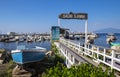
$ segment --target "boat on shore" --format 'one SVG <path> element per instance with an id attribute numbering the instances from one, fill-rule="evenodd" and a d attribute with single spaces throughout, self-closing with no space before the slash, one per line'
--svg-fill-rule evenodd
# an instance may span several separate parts
<path id="1" fill-rule="evenodd" d="M 16 50 L 12 50 L 11 52 L 12 56 L 14 62 L 18 64 L 23 64 L 35 62 L 40 61 L 45 57 L 46 49 L 46 48 L 39 47 L 37 46 L 30 48 L 23 45 L 19 46 L 18 45 Z"/>

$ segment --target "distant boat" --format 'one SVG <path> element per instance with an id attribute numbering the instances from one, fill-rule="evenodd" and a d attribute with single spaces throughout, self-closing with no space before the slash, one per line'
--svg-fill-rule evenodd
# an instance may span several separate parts
<path id="1" fill-rule="evenodd" d="M 107 35 L 107 39 L 106 40 L 109 45 L 111 43 L 109 42 L 113 42 L 117 40 L 114 34 L 115 33 L 110 33 Z"/>
<path id="2" fill-rule="evenodd" d="M 19 38 L 19 42 L 24 42 L 25 39 L 23 38 Z"/>
<path id="3" fill-rule="evenodd" d="M 108 33 L 107 36 L 109 37 L 110 36 L 114 36 L 114 33 Z"/>
<path id="4" fill-rule="evenodd" d="M 18 49 L 14 50 L 11 51 L 13 60 L 15 62 L 18 64 L 24 64 L 34 62 L 40 61 L 45 57 L 46 49 L 47 48 L 38 47 L 38 46 L 31 48 L 27 48 L 26 46 L 22 45 L 21 46 L 17 46 L 17 48 Z"/>
<path id="5" fill-rule="evenodd" d="M 120 46 L 120 43 L 116 43 L 110 42 L 110 45 L 113 46 Z"/>

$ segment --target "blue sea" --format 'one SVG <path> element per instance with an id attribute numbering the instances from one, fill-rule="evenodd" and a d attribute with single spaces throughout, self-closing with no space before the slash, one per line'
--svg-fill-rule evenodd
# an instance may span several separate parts
<path id="1" fill-rule="evenodd" d="M 33 42 L 29 43 L 25 42 L 9 42 L 11 43 L 0 42 L 0 49 L 3 48 L 10 51 L 16 49 L 18 45 L 26 45 L 28 47 L 38 46 L 46 48 L 48 50 L 52 49 L 51 48 L 51 44 L 50 41 L 43 41 L 41 42 Z"/>
<path id="2" fill-rule="evenodd" d="M 107 40 L 107 35 L 109 35 L 105 33 L 101 33 L 101 35 L 99 32 L 98 36 L 99 37 L 95 39 L 94 44 L 96 45 L 105 47 L 110 48 L 110 46 L 111 45 L 107 44 L 106 38 Z M 117 40 L 114 42 L 120 43 L 120 33 L 115 33 L 114 36 L 115 36 Z"/>
<path id="3" fill-rule="evenodd" d="M 99 37 L 95 39 L 93 44 L 98 46 L 107 47 L 105 48 L 110 48 L 110 46 L 111 45 L 107 44 L 106 38 L 107 40 L 107 35 L 109 34 L 106 33 L 97 33 L 98 36 Z M 115 33 L 114 36 L 118 39 L 114 42 L 120 43 L 120 33 Z M 84 39 L 82 38 L 79 40 L 75 40 L 74 42 L 78 43 L 79 42 L 84 43 Z"/>
<path id="4" fill-rule="evenodd" d="M 30 47 L 33 46 L 40 46 L 46 48 L 48 50 L 52 49 L 51 48 L 51 44 L 50 41 L 43 41 L 41 42 L 34 42 L 30 43 L 24 42 L 17 43 L 19 42 L 14 42 L 8 43 L 0 42 L 0 49 L 3 48 L 7 49 L 8 50 L 12 50 L 17 49 L 15 48 L 19 45 L 25 45 Z M 109 48 L 110 48 L 110 47 L 109 43 L 108 45 L 106 41 L 107 35 L 107 33 L 97 33 L 98 37 L 98 38 L 95 39 L 94 42 L 95 45 L 104 47 Z M 120 43 L 120 33 L 116 33 L 114 34 L 117 39 L 116 42 Z M 84 39 L 81 38 L 80 40 L 73 40 L 76 41 L 77 43 L 80 42 L 84 42 Z"/>

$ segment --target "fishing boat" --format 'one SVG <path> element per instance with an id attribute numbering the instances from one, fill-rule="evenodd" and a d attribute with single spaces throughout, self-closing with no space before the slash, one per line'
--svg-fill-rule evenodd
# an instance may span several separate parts
<path id="1" fill-rule="evenodd" d="M 36 46 L 31 48 L 32 47 L 27 47 L 23 45 L 19 46 L 18 45 L 16 50 L 12 50 L 11 52 L 12 56 L 14 62 L 18 64 L 24 64 L 34 62 L 40 61 L 45 57 L 46 49 L 47 48 L 44 48 Z"/>
<path id="2" fill-rule="evenodd" d="M 116 56 L 116 57 L 120 59 L 120 43 L 112 42 L 110 42 L 111 49 L 113 49 L 115 50 L 116 53 L 117 51 Z"/>
<path id="3" fill-rule="evenodd" d="M 108 33 L 107 36 L 108 38 L 112 36 L 116 36 L 115 35 L 114 33 Z"/>
<path id="4" fill-rule="evenodd" d="M 110 42 L 110 45 L 113 46 L 120 46 L 120 43 L 116 43 Z"/>
<path id="5" fill-rule="evenodd" d="M 108 38 L 106 40 L 109 45 L 111 41 L 112 42 L 113 42 L 117 40 L 117 39 L 113 33 L 109 33 L 106 37 Z"/>

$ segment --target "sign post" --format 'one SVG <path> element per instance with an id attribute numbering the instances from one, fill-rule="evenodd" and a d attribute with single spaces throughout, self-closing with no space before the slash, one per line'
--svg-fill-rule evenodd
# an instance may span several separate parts
<path id="1" fill-rule="evenodd" d="M 85 43 L 87 43 L 87 39 L 88 39 L 87 35 L 88 29 L 88 14 L 86 13 L 75 13 L 69 12 L 71 13 L 63 13 L 59 15 L 58 22 L 59 27 L 60 25 L 60 19 L 75 19 L 86 20 L 85 23 Z"/>
<path id="2" fill-rule="evenodd" d="M 85 23 L 85 44 L 87 44 L 87 43 L 88 35 L 87 37 L 88 29 L 88 20 L 86 20 Z"/>
<path id="3" fill-rule="evenodd" d="M 58 18 L 58 26 L 60 26 L 60 18 Z"/>

